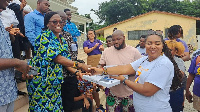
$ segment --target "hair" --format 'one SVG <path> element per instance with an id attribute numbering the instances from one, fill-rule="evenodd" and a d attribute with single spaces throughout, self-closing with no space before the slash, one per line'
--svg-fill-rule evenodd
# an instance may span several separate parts
<path id="1" fill-rule="evenodd" d="M 50 1 L 48 0 L 38 0 L 37 2 Z"/>
<path id="2" fill-rule="evenodd" d="M 64 9 L 65 14 L 67 11 L 70 11 L 70 9 Z"/>
<path id="3" fill-rule="evenodd" d="M 141 34 L 140 39 L 142 38 L 146 39 L 146 35 L 142 35 Z"/>
<path id="4" fill-rule="evenodd" d="M 177 35 L 179 33 L 183 34 L 183 31 L 181 26 L 179 25 L 175 25 L 171 26 L 168 30 L 168 35 L 169 39 L 175 39 L 176 38 L 175 35 Z M 181 31 L 180 32 L 180 30 L 181 30 Z"/>
<path id="5" fill-rule="evenodd" d="M 182 74 L 179 68 L 172 55 L 170 50 L 167 46 L 163 39 L 163 36 L 161 34 L 157 34 L 159 33 L 154 31 L 152 32 L 151 30 L 151 33 L 147 35 L 147 38 L 152 35 L 156 35 L 160 37 L 163 44 L 163 47 L 162 52 L 164 52 L 165 56 L 167 56 L 172 63 L 173 63 L 174 67 L 174 76 L 172 82 L 171 88 L 169 89 L 175 90 L 179 87 L 181 87 L 182 75 Z"/>
<path id="6" fill-rule="evenodd" d="M 44 18 L 44 28 L 41 30 L 47 30 L 48 29 L 47 25 L 49 22 L 49 21 L 53 15 L 57 14 L 59 13 L 55 12 L 52 11 L 47 13 L 46 14 Z"/>
<path id="7" fill-rule="evenodd" d="M 168 48 L 171 48 L 176 50 L 177 52 L 177 54 L 175 55 L 181 56 L 184 52 L 185 48 L 183 44 L 180 42 L 178 42 L 174 40 L 166 40 L 165 43 L 167 44 Z"/>
<path id="8" fill-rule="evenodd" d="M 113 30 L 113 32 L 117 30 L 116 26 Z"/>
<path id="9" fill-rule="evenodd" d="M 88 36 L 88 32 L 91 31 L 93 31 L 95 36 L 94 39 L 96 39 L 96 35 L 95 30 L 91 29 L 89 29 L 87 33 L 87 40 L 89 40 Z"/>
<path id="10" fill-rule="evenodd" d="M 112 38 L 112 35 L 110 35 L 106 37 L 106 39 L 111 38 Z"/>

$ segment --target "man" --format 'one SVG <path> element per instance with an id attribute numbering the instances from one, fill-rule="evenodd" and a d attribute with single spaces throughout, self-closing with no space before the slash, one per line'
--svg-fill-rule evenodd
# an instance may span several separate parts
<path id="1" fill-rule="evenodd" d="M 141 54 L 142 55 L 146 55 L 146 50 L 145 46 L 146 36 L 145 35 L 141 35 L 139 45 L 140 46 L 136 47 Z"/>
<path id="2" fill-rule="evenodd" d="M 106 41 L 107 47 L 109 47 L 113 46 L 112 40 L 112 36 L 110 35 L 106 37 Z"/>
<path id="3" fill-rule="evenodd" d="M 25 77 L 29 70 L 29 67 L 25 61 L 22 61 L 17 59 L 13 59 L 12 49 L 11 42 L 9 38 L 9 34 L 5 29 L 1 21 L 0 19 L 0 21 L 0 60 L 0 99 L 0 112 L 13 112 L 14 110 L 14 102 L 17 97 L 17 86 L 14 78 L 15 74 L 14 72 L 14 68 L 22 72 L 23 72 L 23 77 Z M 1 9 L 5 10 L 8 5 L 8 2 L 10 2 L 10 0 L 0 0 L 0 9 Z"/>
<path id="4" fill-rule="evenodd" d="M 25 28 L 25 34 L 28 38 L 30 42 L 32 45 L 33 47 L 35 44 L 35 40 L 37 36 L 41 33 L 42 29 L 43 27 L 44 29 L 44 19 L 45 13 L 49 10 L 50 4 L 49 5 L 49 0 L 38 0 L 37 3 L 37 8 L 32 12 L 31 12 L 25 16 L 24 20 Z"/>
<path id="5" fill-rule="evenodd" d="M 67 17 L 67 22 L 65 26 L 64 25 L 63 30 L 69 32 L 72 36 L 73 41 L 76 43 L 77 50 L 78 50 L 77 37 L 81 36 L 81 35 L 75 24 L 71 22 L 71 16 L 72 18 L 71 11 L 69 9 L 65 9 L 64 12 L 66 13 Z"/>
<path id="6" fill-rule="evenodd" d="M 118 65 L 122 65 L 129 64 L 134 61 L 142 57 L 141 56 L 141 55 L 137 49 L 133 47 L 129 46 L 125 44 L 125 37 L 123 32 L 119 30 L 117 30 L 112 34 L 112 38 L 113 46 L 109 47 L 110 48 L 105 49 L 102 55 L 99 63 L 102 67 L 107 66 Z M 111 111 L 118 112 L 124 111 L 127 112 L 134 112 L 133 101 L 132 97 L 133 93 L 133 90 L 129 88 L 121 83 L 121 84 L 118 85 L 110 88 L 106 88 L 106 102 L 107 112 Z M 134 81 L 134 77 L 132 76 L 125 76 L 127 77 L 131 80 Z"/>

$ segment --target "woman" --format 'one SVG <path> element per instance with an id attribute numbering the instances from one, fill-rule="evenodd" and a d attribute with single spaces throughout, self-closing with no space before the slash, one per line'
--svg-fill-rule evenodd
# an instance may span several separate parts
<path id="1" fill-rule="evenodd" d="M 181 26 L 179 25 L 174 25 L 170 27 L 168 31 L 168 38 L 165 38 L 165 40 L 174 40 L 178 42 L 180 42 L 184 45 L 185 49 L 184 54 L 180 57 L 184 60 L 182 61 L 189 61 L 190 60 L 190 56 L 188 47 L 186 43 L 185 42 L 185 41 L 178 39 L 181 37 L 183 37 L 183 30 Z"/>
<path id="2" fill-rule="evenodd" d="M 188 80 L 187 78 L 186 93 L 186 98 L 190 104 L 191 103 L 193 102 L 193 108 L 197 110 L 199 112 L 200 112 L 200 55 L 196 56 L 192 61 L 191 59 L 191 63 L 188 71 L 189 73 Z M 193 81 L 194 79 L 193 92 L 193 96 L 190 91 L 190 87 Z"/>
<path id="3" fill-rule="evenodd" d="M 63 67 L 69 67 L 82 68 L 87 71 L 87 66 L 83 64 L 77 63 L 79 62 L 74 62 L 64 57 L 69 57 L 67 44 L 64 38 L 59 34 L 62 30 L 61 26 L 62 22 L 60 16 L 55 12 L 50 12 L 45 15 L 44 21 L 44 25 L 45 27 L 42 33 L 36 38 L 35 43 L 34 50 L 35 54 L 33 58 L 30 62 L 30 63 L 33 67 L 37 67 L 40 74 L 32 79 L 27 81 L 27 88 L 29 96 L 29 110 L 30 112 L 35 111 L 39 112 L 50 111 L 57 111 L 62 112 L 63 110 L 61 94 L 61 83 L 63 83 Z"/>
<path id="4" fill-rule="evenodd" d="M 100 40 L 96 39 L 95 31 L 93 30 L 89 30 L 87 34 L 87 39 L 83 44 L 84 52 L 87 53 L 88 57 L 87 58 L 87 65 L 91 65 L 92 67 L 96 67 L 99 63 L 99 62 L 101 55 L 101 51 L 105 50 L 104 49 L 104 48 Z"/>
<path id="5" fill-rule="evenodd" d="M 168 47 L 171 51 L 171 53 L 178 66 L 181 71 L 182 74 L 184 78 L 186 78 L 185 71 L 184 61 L 180 58 L 177 57 L 179 57 L 183 54 L 185 49 L 182 43 L 181 42 L 177 42 L 172 40 L 167 40 L 165 41 Z M 183 110 L 183 106 L 182 105 L 184 101 L 184 93 L 185 85 L 183 81 L 182 84 L 181 88 L 179 88 L 175 90 L 170 90 L 170 98 L 169 102 L 171 106 L 173 112 L 179 112 Z"/>
<path id="6" fill-rule="evenodd" d="M 83 44 L 84 52 L 87 53 L 88 57 L 87 58 L 87 65 L 91 65 L 93 67 L 97 67 L 97 66 L 99 63 L 101 56 L 101 51 L 105 50 L 104 49 L 104 48 L 100 40 L 96 39 L 96 35 L 94 30 L 89 30 L 87 34 L 87 39 Z M 103 107 L 102 106 L 101 104 L 100 106 L 100 101 L 98 92 L 98 88 L 97 91 L 95 86 L 93 93 L 93 97 L 96 103 L 97 109 L 97 110 Z"/>
<path id="7" fill-rule="evenodd" d="M 170 87 L 174 90 L 179 86 L 180 86 L 181 81 L 176 81 L 181 78 L 181 74 L 169 50 L 163 41 L 161 35 L 156 33 L 157 32 L 151 32 L 151 33 L 147 35 L 146 43 L 145 48 L 146 46 L 146 51 L 148 55 L 141 58 L 131 63 L 131 64 L 112 67 L 107 68 L 105 67 L 102 69 L 92 67 L 90 71 L 99 74 L 103 74 L 101 73 L 112 75 L 120 75 L 115 79 L 119 79 L 122 83 L 126 85 L 135 91 L 133 94 L 133 104 L 136 112 L 172 112 L 169 102 L 170 96 L 169 98 L 169 93 Z M 121 75 L 129 75 L 131 74 L 136 74 L 135 79 L 136 77 L 135 82 L 133 82 L 127 79 L 123 76 Z M 165 54 L 161 53 L 164 52 Z"/>

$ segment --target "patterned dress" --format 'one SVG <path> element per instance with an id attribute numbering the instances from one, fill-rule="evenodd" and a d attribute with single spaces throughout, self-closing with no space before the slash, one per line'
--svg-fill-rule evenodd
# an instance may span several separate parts
<path id="1" fill-rule="evenodd" d="M 62 44 L 60 43 L 58 38 L 54 35 L 52 31 L 48 30 L 47 31 L 43 31 L 42 34 L 37 37 L 35 41 L 34 52 L 35 50 L 35 55 L 31 61 L 30 60 L 30 65 L 38 68 L 38 73 L 40 73 L 39 75 L 34 77 L 34 78 L 27 81 L 27 88 L 29 96 L 29 112 L 62 112 L 63 110 L 61 94 L 61 83 L 63 83 L 63 76 L 62 65 L 54 63 L 53 59 L 58 55 L 64 56 L 65 57 L 70 58 L 70 56 L 68 53 L 68 46 L 64 38 L 60 36 L 59 38 L 62 40 Z"/>

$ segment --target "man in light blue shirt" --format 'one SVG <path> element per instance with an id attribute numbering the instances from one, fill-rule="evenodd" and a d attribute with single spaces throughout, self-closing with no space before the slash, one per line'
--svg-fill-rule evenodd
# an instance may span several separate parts
<path id="1" fill-rule="evenodd" d="M 25 34 L 28 38 L 30 42 L 32 45 L 33 47 L 35 44 L 35 40 L 37 36 L 41 33 L 42 29 L 44 26 L 44 18 L 45 14 L 49 9 L 50 5 L 48 0 L 38 0 L 37 3 L 37 8 L 32 12 L 26 15 L 24 19 L 25 23 L 24 21 L 25 27 Z"/>
<path id="2" fill-rule="evenodd" d="M 72 36 L 73 40 L 77 45 L 77 37 L 81 36 L 81 35 L 75 24 L 71 22 L 71 16 L 72 18 L 71 13 L 72 12 L 68 9 L 65 9 L 64 12 L 65 12 L 67 16 L 67 20 L 66 24 L 63 28 L 64 31 L 69 32 Z M 77 46 L 78 48 L 78 45 Z"/>

